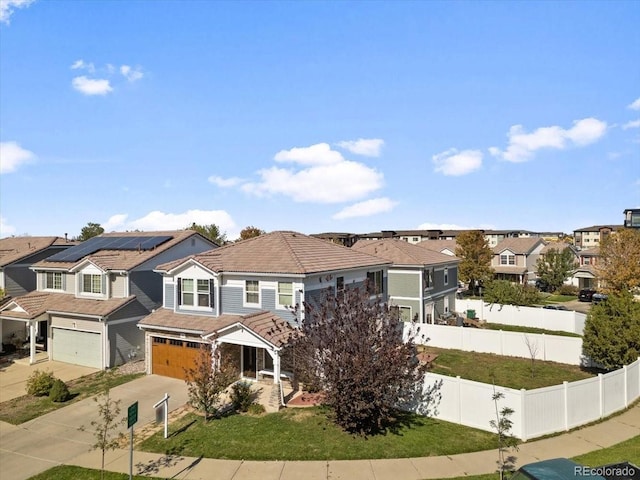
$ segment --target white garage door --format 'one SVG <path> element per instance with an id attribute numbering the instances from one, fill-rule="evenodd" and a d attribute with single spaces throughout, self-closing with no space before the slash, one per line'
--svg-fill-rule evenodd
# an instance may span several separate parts
<path id="1" fill-rule="evenodd" d="M 101 368 L 101 333 L 95 333 L 57 328 L 53 328 L 52 331 L 53 340 L 52 344 L 53 348 L 52 356 L 53 360 L 74 364 L 97 368 Z"/>

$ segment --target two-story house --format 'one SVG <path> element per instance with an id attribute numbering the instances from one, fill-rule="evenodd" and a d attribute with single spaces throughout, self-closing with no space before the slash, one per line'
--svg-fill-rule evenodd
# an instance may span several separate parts
<path id="1" fill-rule="evenodd" d="M 377 256 L 392 263 L 388 272 L 388 305 L 398 308 L 402 321 L 414 321 L 422 323 L 434 323 L 437 318 L 455 311 L 455 301 L 458 284 L 457 273 L 459 261 L 457 257 L 441 253 L 418 246 L 424 243 L 437 242 L 437 240 L 427 240 L 418 244 L 414 244 L 398 239 L 387 239 L 383 240 L 361 240 L 352 247 L 353 250 Z"/>
<path id="2" fill-rule="evenodd" d="M 144 336 L 137 327 L 137 322 L 162 303 L 162 278 L 153 271 L 158 264 L 216 248 L 215 244 L 193 230 L 180 231 L 107 233 L 90 239 L 38 262 L 30 268 L 36 273 L 37 290 L 14 298 L 0 309 L 0 321 L 4 335 L 9 332 L 13 338 L 27 343 L 32 364 L 35 360 L 36 347 L 47 351 L 49 359 L 98 368 L 112 367 L 144 354 Z"/>
<path id="3" fill-rule="evenodd" d="M 572 284 L 577 286 L 580 289 L 595 289 L 599 286 L 598 277 L 597 266 L 599 259 L 599 247 L 594 247 L 589 249 L 585 249 L 578 252 L 578 264 L 572 276 Z"/>
<path id="4" fill-rule="evenodd" d="M 163 306 L 142 320 L 139 325 L 146 333 L 147 372 L 179 378 L 185 378 L 185 369 L 192 366 L 202 346 L 212 343 L 236 366 L 241 377 L 254 380 L 266 375 L 273 376 L 274 383 L 280 382 L 282 368 L 281 356 L 291 330 L 297 322 L 305 321 L 305 307 L 321 304 L 328 288 L 338 292 L 343 289 L 366 284 L 372 289 L 372 297 L 386 301 L 388 262 L 380 258 L 320 239 L 294 232 L 276 231 L 232 244 L 204 253 L 161 265 L 155 270 L 163 275 Z"/>
<path id="5" fill-rule="evenodd" d="M 515 283 L 524 284 L 529 280 L 535 280 L 537 276 L 536 269 L 536 263 L 545 244 L 541 238 L 535 237 L 524 238 L 506 238 L 501 241 L 493 248 L 494 256 L 492 259 L 491 266 L 495 272 L 495 278 L 501 280 L 507 280 Z"/>
<path id="6" fill-rule="evenodd" d="M 619 229 L 623 227 L 623 225 L 595 225 L 593 226 L 587 227 L 574 230 L 573 234 L 574 236 L 574 245 L 579 249 L 588 249 L 599 246 L 602 241 L 609 235 L 614 233 Z"/>

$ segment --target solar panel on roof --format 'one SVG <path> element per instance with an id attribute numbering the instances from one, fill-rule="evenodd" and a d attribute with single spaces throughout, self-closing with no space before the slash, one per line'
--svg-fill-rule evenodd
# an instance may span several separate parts
<path id="1" fill-rule="evenodd" d="M 101 250 L 151 250 L 173 238 L 172 236 L 129 236 L 125 237 L 96 237 L 89 239 L 82 243 L 55 254 L 47 258 L 47 260 L 57 262 L 74 262 L 86 256 Z"/>

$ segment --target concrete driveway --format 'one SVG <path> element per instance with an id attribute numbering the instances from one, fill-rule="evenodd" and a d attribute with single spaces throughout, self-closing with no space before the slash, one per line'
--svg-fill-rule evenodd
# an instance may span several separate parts
<path id="1" fill-rule="evenodd" d="M 20 480 L 25 479 L 59 464 L 70 464 L 74 458 L 86 454 L 95 440 L 91 431 L 90 422 L 98 418 L 96 402 L 89 398 L 45 415 L 16 427 L 0 422 L 0 463 L 2 467 L 1 478 Z M 139 420 L 136 426 L 140 427 L 155 420 L 154 404 L 163 398 L 165 392 L 170 395 L 169 406 L 171 411 L 185 404 L 188 399 L 187 389 L 185 381 L 153 375 L 149 375 L 111 389 L 110 397 L 121 401 L 121 417 L 126 415 L 128 406 L 137 401 L 139 402 Z M 79 431 L 80 426 L 85 426 L 88 431 Z M 121 431 L 127 431 L 125 423 Z"/>
<path id="2" fill-rule="evenodd" d="M 26 393 L 26 382 L 29 376 L 36 370 L 52 372 L 54 376 L 66 382 L 98 371 L 98 369 L 43 359 L 32 365 L 29 365 L 29 357 L 20 359 L 8 365 L 0 368 L 0 402 L 4 402 L 25 395 Z"/>

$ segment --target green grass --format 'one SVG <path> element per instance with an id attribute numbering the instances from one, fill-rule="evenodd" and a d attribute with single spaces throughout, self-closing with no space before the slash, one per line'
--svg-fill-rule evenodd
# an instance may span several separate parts
<path id="1" fill-rule="evenodd" d="M 29 480 L 75 480 L 79 479 L 86 480 L 101 480 L 101 472 L 97 469 L 91 469 L 75 466 L 59 465 L 30 478 Z M 104 480 L 129 480 L 129 474 L 110 472 L 104 472 Z M 151 477 L 134 475 L 133 478 L 137 480 L 159 480 L 158 477 Z"/>
<path id="2" fill-rule="evenodd" d="M 186 416 L 170 427 L 171 436 L 165 440 L 160 432 L 143 441 L 138 448 L 151 452 L 198 457 L 244 460 L 338 460 L 417 457 L 455 454 L 490 449 L 495 446 L 495 434 L 415 415 L 407 415 L 395 433 L 390 432 L 365 438 L 348 434 L 334 424 L 328 417 L 328 409 L 319 408 L 289 409 L 261 416 L 234 415 L 205 422 L 203 418 L 192 414 Z"/>
<path id="3" fill-rule="evenodd" d="M 592 467 L 596 467 L 614 463 L 628 461 L 640 467 L 640 436 L 636 436 L 626 441 L 619 443 L 608 448 L 598 450 L 572 458 L 575 461 L 580 464 Z M 449 478 L 445 480 L 495 480 L 499 478 L 497 473 L 491 474 Z"/>
<path id="4" fill-rule="evenodd" d="M 570 332 L 562 331 L 549 330 L 538 328 L 532 327 L 528 327 L 509 325 L 494 323 L 486 323 L 484 327 L 485 328 L 493 330 L 514 331 L 514 332 L 531 333 L 554 335 L 560 336 L 575 337 L 581 338 L 579 334 Z"/>
<path id="5" fill-rule="evenodd" d="M 439 354 L 438 358 L 433 362 L 432 372 L 450 376 L 459 376 L 465 379 L 517 389 L 532 389 L 561 384 L 564 381 L 574 381 L 592 377 L 596 372 L 581 369 L 579 366 L 575 366 L 538 360 L 534 361 L 534 376 L 531 375 L 531 359 L 508 357 L 491 354 L 427 347 L 426 351 Z"/>
<path id="6" fill-rule="evenodd" d="M 66 402 L 57 403 L 50 400 L 48 396 L 38 397 L 26 395 L 4 402 L 0 403 L 0 421 L 18 425 L 60 408 L 70 405 L 85 398 L 101 393 L 107 388 L 111 388 L 128 382 L 144 375 L 143 373 L 118 375 L 112 375 L 106 372 L 97 372 L 97 373 L 85 376 L 66 382 L 72 398 Z"/>
<path id="7" fill-rule="evenodd" d="M 549 296 L 544 299 L 548 302 L 565 302 L 579 299 L 576 295 L 559 295 L 553 294 Z"/>

